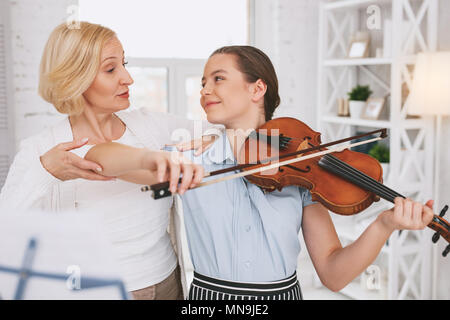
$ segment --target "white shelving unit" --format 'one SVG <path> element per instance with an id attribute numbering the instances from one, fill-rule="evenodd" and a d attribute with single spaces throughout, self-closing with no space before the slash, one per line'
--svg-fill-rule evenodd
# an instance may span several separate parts
<path id="1" fill-rule="evenodd" d="M 323 141 L 330 141 L 340 139 L 360 131 L 376 128 L 388 128 L 390 155 L 389 172 L 384 184 L 400 193 L 419 201 L 427 200 L 431 194 L 432 186 L 433 123 L 431 119 L 417 118 L 407 118 L 408 99 L 404 88 L 410 88 L 415 56 L 419 51 L 435 51 L 437 46 L 438 0 L 341 0 L 321 3 L 319 22 L 319 68 L 317 128 L 323 135 Z M 365 290 L 358 279 L 347 286 L 341 292 L 355 299 L 431 299 L 431 230 L 397 232 L 392 235 L 375 262 L 385 276 L 380 278 L 381 289 L 375 290 Z M 374 97 L 389 96 L 384 118 L 377 120 L 357 119 L 337 116 L 337 98 L 347 98 L 347 93 L 357 84 L 365 85 L 369 84 L 375 93 Z M 337 231 L 343 243 L 354 241 L 379 212 L 393 206 L 382 199 L 360 214 L 350 217 L 333 216 Z M 377 6 L 381 13 L 381 21 L 390 20 L 392 25 L 391 42 L 391 55 L 374 58 L 373 46 L 382 47 L 383 22 L 380 30 L 368 30 L 365 22 L 368 17 L 367 8 L 373 5 Z M 358 31 L 368 31 L 372 38 L 371 44 L 372 48 L 368 58 L 358 59 L 346 58 L 351 37 Z M 409 30 L 404 28 L 405 22 L 410 24 Z"/>

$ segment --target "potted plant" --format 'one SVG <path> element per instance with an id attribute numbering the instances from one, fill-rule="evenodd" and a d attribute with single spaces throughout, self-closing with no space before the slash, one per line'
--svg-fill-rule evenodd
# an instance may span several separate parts
<path id="1" fill-rule="evenodd" d="M 384 144 L 380 143 L 376 143 L 369 151 L 368 154 L 379 161 L 383 169 L 383 180 L 386 180 L 388 172 L 389 167 L 390 155 L 390 151 L 388 147 Z"/>
<path id="2" fill-rule="evenodd" d="M 366 86 L 357 85 L 357 86 L 353 88 L 349 93 L 348 91 L 349 100 L 349 104 L 350 116 L 353 118 L 360 118 L 361 115 L 367 100 L 370 96 L 372 92 L 368 85 Z"/>

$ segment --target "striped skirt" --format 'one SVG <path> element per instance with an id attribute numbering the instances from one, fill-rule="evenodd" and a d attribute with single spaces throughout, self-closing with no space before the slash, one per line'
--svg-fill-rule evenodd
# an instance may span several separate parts
<path id="1" fill-rule="evenodd" d="M 301 290 L 296 273 L 289 277 L 280 281 L 259 283 L 236 282 L 217 279 L 202 275 L 194 271 L 194 277 L 189 292 L 188 299 L 191 300 L 303 300 Z"/>

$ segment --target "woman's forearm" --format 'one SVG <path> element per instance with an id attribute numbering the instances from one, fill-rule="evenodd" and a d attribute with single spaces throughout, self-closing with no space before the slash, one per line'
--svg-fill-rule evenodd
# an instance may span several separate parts
<path id="1" fill-rule="evenodd" d="M 142 148 L 137 148 L 113 142 L 109 142 L 96 145 L 89 150 L 85 157 L 85 159 L 95 162 L 102 166 L 103 169 L 102 174 L 108 176 L 119 176 L 136 170 L 145 169 L 144 159 L 148 154 L 149 150 Z"/>
<path id="2" fill-rule="evenodd" d="M 334 291 L 339 291 L 364 271 L 377 257 L 386 241 L 388 240 L 393 230 L 386 227 L 381 221 L 383 212 L 361 235 L 358 239 L 346 247 L 338 249 L 331 253 L 328 259 L 328 283 L 331 283 L 330 289 Z"/>
<path id="3" fill-rule="evenodd" d="M 182 194 L 189 188 L 194 188 L 196 184 L 200 183 L 204 175 L 204 171 L 202 167 L 187 160 L 181 154 L 162 151 L 155 151 L 144 148 L 137 148 L 124 145 L 117 143 L 111 142 L 94 146 L 86 155 L 85 158 L 95 162 L 102 166 L 104 175 L 117 177 L 124 180 L 141 184 L 151 184 L 165 181 L 169 181 L 169 190 L 173 193 L 178 192 Z M 182 179 L 179 178 L 182 173 Z"/>

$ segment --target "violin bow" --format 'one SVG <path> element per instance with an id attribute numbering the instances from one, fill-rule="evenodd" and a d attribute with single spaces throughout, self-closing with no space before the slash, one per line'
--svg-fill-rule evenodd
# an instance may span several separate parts
<path id="1" fill-rule="evenodd" d="M 255 164 L 244 164 L 214 171 L 205 174 L 204 177 L 208 177 L 255 166 L 267 163 L 267 165 L 244 171 L 231 175 L 214 179 L 208 181 L 202 182 L 192 189 L 217 183 L 262 172 L 287 165 L 298 162 L 325 155 L 330 153 L 342 151 L 349 148 L 381 140 L 387 137 L 386 130 L 388 130 L 384 128 L 364 134 L 354 136 L 301 150 L 287 154 L 266 159 L 263 162 L 259 161 Z M 450 234 L 449 236 L 450 225 L 443 218 L 449 206 L 445 206 L 442 210 L 439 216 L 434 216 L 432 222 L 427 226 L 436 231 L 431 240 L 436 243 L 442 235 L 450 244 Z M 152 196 L 155 200 L 173 195 L 169 189 L 169 181 L 142 187 L 140 191 L 144 192 L 152 190 L 153 192 Z M 380 132 L 380 136 L 344 146 L 324 150 L 304 156 L 273 163 L 270 162 L 322 149 L 334 145 L 372 135 Z M 445 257 L 450 251 L 450 245 L 449 243 L 442 254 Z M 182 182 L 180 177 L 179 182 Z"/>
<path id="2" fill-rule="evenodd" d="M 269 163 L 263 167 L 259 167 L 223 177 L 199 183 L 196 187 L 190 189 L 193 189 L 233 179 L 262 172 L 290 164 L 325 155 L 330 153 L 342 151 L 349 148 L 381 140 L 387 137 L 387 129 L 383 128 L 363 134 L 342 139 L 304 149 L 294 152 L 265 159 L 264 161 L 251 164 L 243 164 L 227 168 L 205 173 L 204 177 L 209 177 L 229 172 L 260 165 L 265 163 Z M 155 200 L 173 195 L 169 188 L 170 185 L 168 181 L 147 186 L 143 186 L 141 189 L 142 192 L 153 191 L 152 196 Z M 318 150 L 353 140 L 380 133 L 380 136 L 362 141 L 357 142 L 344 146 L 328 149 L 304 156 L 273 163 L 270 162 Z M 181 177 L 179 181 L 181 183 Z"/>

